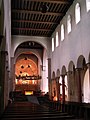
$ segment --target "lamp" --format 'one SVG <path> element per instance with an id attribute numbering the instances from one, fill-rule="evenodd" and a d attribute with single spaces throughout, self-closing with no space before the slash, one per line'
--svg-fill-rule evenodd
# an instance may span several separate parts
<path id="1" fill-rule="evenodd" d="M 45 4 L 44 3 L 41 7 L 41 11 L 42 13 L 46 13 L 48 10 L 48 6 Z"/>

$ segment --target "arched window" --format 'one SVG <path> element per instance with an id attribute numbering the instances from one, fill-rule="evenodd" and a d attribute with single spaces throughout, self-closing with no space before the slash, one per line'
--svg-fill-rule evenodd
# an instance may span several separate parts
<path id="1" fill-rule="evenodd" d="M 64 33 L 64 25 L 62 23 L 61 28 L 61 41 L 65 40 L 64 39 L 65 34 Z"/>
<path id="2" fill-rule="evenodd" d="M 68 15 L 67 20 L 67 32 L 70 33 L 71 31 L 71 17 L 72 16 Z"/>
<path id="3" fill-rule="evenodd" d="M 59 45 L 58 33 L 57 31 L 56 33 L 56 47 L 60 46 Z"/>
<path id="4" fill-rule="evenodd" d="M 52 53 L 54 50 L 54 38 L 52 38 Z"/>
<path id="5" fill-rule="evenodd" d="M 90 9 L 90 0 L 86 0 L 86 5 L 87 13 Z"/>
<path id="6" fill-rule="evenodd" d="M 80 4 L 78 2 L 75 7 L 75 17 L 76 25 L 80 20 Z"/>

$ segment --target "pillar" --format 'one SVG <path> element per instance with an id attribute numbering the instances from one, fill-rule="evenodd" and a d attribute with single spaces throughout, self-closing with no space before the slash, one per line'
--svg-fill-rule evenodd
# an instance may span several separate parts
<path id="1" fill-rule="evenodd" d="M 76 78 L 78 89 L 77 93 L 78 91 L 78 102 L 82 102 L 82 95 L 81 82 L 81 71 L 82 69 L 81 68 L 77 68 L 76 71 L 76 76 L 77 74 Z"/>
<path id="2" fill-rule="evenodd" d="M 11 60 L 11 82 L 10 91 L 14 91 L 15 89 L 15 68 L 14 57 L 12 57 Z"/>
<path id="3" fill-rule="evenodd" d="M 51 77 L 51 58 L 48 58 L 48 83 L 49 95 L 50 99 L 52 99 L 52 89 L 50 88 L 52 88 L 51 84 L 52 86 Z"/>
<path id="4" fill-rule="evenodd" d="M 7 82 L 8 80 L 8 76 L 6 79 L 6 58 L 7 52 L 5 51 L 0 51 L 0 91 L 1 89 L 0 95 L 0 99 L 1 97 L 0 102 L 0 113 L 1 115 L 4 110 L 6 105 L 5 104 L 8 98 L 5 98 L 8 96 L 6 96 L 8 92 Z M 7 80 L 7 81 L 6 82 L 6 80 Z M 6 88 L 7 88 L 7 89 L 6 90 Z"/>
<path id="5" fill-rule="evenodd" d="M 56 80 L 57 92 L 57 98 L 58 102 L 59 100 L 60 95 L 59 97 L 60 94 L 60 86 L 59 81 L 59 77 L 57 77 Z"/>
<path id="6" fill-rule="evenodd" d="M 62 77 L 62 102 L 65 103 L 65 79 L 64 81 L 65 76 L 63 74 Z"/>

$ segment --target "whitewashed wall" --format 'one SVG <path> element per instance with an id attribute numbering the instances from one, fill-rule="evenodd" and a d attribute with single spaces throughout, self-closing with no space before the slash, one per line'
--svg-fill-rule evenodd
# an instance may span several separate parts
<path id="1" fill-rule="evenodd" d="M 82 55 L 85 57 L 86 63 L 90 62 L 88 60 L 90 49 L 90 10 L 87 14 L 86 7 L 86 3 L 85 1 L 87 0 L 75 0 L 73 3 L 73 4 L 68 11 L 62 20 L 59 25 L 56 29 L 52 36 L 53 37 L 55 38 L 55 35 L 56 31 L 59 31 L 59 42 L 60 42 L 59 47 L 55 47 L 55 51 L 50 54 L 52 65 L 51 63 L 52 69 L 51 67 L 52 72 L 55 71 L 55 74 L 58 68 L 61 72 L 61 70 L 63 65 L 65 65 L 68 72 L 68 66 L 70 61 L 72 60 L 74 63 L 76 68 L 77 66 L 77 61 L 79 56 Z M 81 18 L 80 22 L 76 25 L 75 20 L 75 6 L 78 1 L 80 3 L 81 11 Z M 72 18 L 72 30 L 68 35 L 67 32 L 67 16 L 70 14 Z M 65 37 L 64 41 L 60 41 L 60 26 L 63 23 L 65 26 Z"/>

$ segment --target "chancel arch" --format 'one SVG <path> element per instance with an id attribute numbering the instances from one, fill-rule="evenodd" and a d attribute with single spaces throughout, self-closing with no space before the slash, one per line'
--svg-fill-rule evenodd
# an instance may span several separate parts
<path id="1" fill-rule="evenodd" d="M 36 76 L 38 78 L 38 76 L 40 76 L 40 80 L 38 80 L 37 86 L 38 86 L 36 90 L 38 91 L 42 91 L 44 93 L 48 92 L 48 87 L 47 82 L 48 84 L 47 73 L 48 73 L 47 70 L 48 72 L 47 68 L 48 68 L 46 63 L 47 59 L 47 54 L 44 54 L 44 50 L 45 51 L 47 52 L 45 48 L 40 44 L 36 42 L 32 41 L 26 41 L 28 42 L 24 42 L 19 45 L 15 51 L 14 55 L 13 64 L 16 65 L 16 62 L 20 59 L 22 58 L 23 61 L 26 57 L 28 59 L 25 61 L 29 61 L 30 64 L 32 60 L 32 63 L 36 63 L 32 65 L 35 65 L 37 68 L 37 75 L 35 75 L 33 72 L 33 75 L 27 74 L 26 75 L 26 71 L 27 70 L 23 71 L 25 74 L 25 75 L 30 76 Z M 36 83 L 33 78 L 32 83 Z M 29 66 L 30 70 L 31 68 L 31 63 Z M 22 72 L 21 70 L 20 73 L 21 75 L 22 73 Z M 34 90 L 36 89 L 32 88 L 34 92 Z M 15 79 L 15 76 L 12 78 Z M 15 73 L 15 70 L 13 70 L 14 71 Z M 45 80 L 45 85 L 44 83 Z M 13 67 L 11 68 L 13 69 Z M 35 68 L 34 66 L 33 68 Z M 13 86 L 15 86 L 14 84 Z M 14 67 L 15 69 L 15 66 Z M 36 81 L 36 78 L 35 79 Z M 15 82 L 14 83 L 15 85 Z M 46 89 L 43 89 L 44 88 Z"/>

